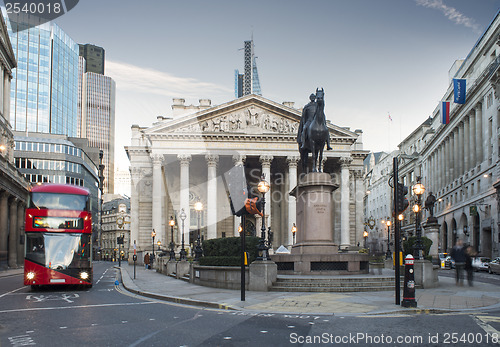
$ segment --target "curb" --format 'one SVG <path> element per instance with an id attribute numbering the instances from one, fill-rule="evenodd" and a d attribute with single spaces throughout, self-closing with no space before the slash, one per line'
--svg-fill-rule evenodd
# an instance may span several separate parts
<path id="1" fill-rule="evenodd" d="M 178 304 L 188 305 L 209 308 L 215 309 L 232 310 L 239 310 L 230 306 L 222 304 L 211 302 L 183 298 L 171 296 L 166 296 L 154 293 L 146 292 L 139 290 L 133 289 L 126 286 L 123 280 L 122 269 L 119 267 L 114 267 L 120 270 L 120 274 L 122 277 L 121 282 L 124 288 L 128 291 L 142 296 L 165 301 L 172 302 Z"/>

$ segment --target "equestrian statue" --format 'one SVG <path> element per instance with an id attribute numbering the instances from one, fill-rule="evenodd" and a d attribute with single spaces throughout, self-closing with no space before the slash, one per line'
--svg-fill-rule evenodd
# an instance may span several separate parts
<path id="1" fill-rule="evenodd" d="M 312 172 L 321 172 L 321 167 L 323 152 L 325 144 L 327 145 L 327 150 L 331 150 L 329 132 L 326 123 L 326 118 L 324 112 L 324 90 L 317 88 L 315 94 L 310 94 L 310 101 L 303 109 L 297 136 L 297 140 L 301 157 L 302 167 L 302 173 L 308 173 L 308 156 L 311 152 L 313 160 Z"/>

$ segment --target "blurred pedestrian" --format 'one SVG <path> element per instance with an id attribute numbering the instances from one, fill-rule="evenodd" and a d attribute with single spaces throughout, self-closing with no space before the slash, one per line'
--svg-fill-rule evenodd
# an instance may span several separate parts
<path id="1" fill-rule="evenodd" d="M 456 284 L 459 285 L 463 285 L 463 271 L 465 267 L 466 258 L 465 253 L 465 251 L 462 239 L 458 239 L 456 244 L 453 248 L 450 255 L 454 260 L 455 261 L 456 279 Z"/>
<path id="2" fill-rule="evenodd" d="M 467 275 L 468 284 L 469 286 L 473 286 L 473 270 L 472 262 L 473 258 L 477 255 L 477 253 L 473 247 L 469 245 L 465 247 L 465 268 Z"/>
<path id="3" fill-rule="evenodd" d="M 146 269 L 148 269 L 150 262 L 150 257 L 149 253 L 146 253 L 144 257 L 144 264 Z"/>

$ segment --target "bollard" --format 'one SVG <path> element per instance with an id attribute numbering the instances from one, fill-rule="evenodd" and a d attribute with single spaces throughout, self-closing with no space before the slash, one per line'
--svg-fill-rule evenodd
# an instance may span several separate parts
<path id="1" fill-rule="evenodd" d="M 414 259 L 412 255 L 408 254 L 405 259 L 405 270 L 404 283 L 403 300 L 401 304 L 404 307 L 417 307 L 417 303 L 415 299 L 415 291 L 414 268 Z"/>

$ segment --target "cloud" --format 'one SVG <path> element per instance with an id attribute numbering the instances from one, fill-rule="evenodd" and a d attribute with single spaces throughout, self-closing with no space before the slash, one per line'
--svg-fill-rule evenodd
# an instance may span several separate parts
<path id="1" fill-rule="evenodd" d="M 472 29 L 475 33 L 480 33 L 479 27 L 472 18 L 470 18 L 459 12 L 458 10 L 443 3 L 443 0 L 415 0 L 417 5 L 429 8 L 436 9 L 442 12 L 448 19 L 456 24 L 465 26 Z"/>
<path id="2" fill-rule="evenodd" d="M 151 95 L 191 97 L 195 98 L 204 95 L 217 96 L 232 93 L 232 89 L 212 83 L 203 82 L 193 78 L 177 77 L 171 74 L 152 69 L 115 61 L 106 61 L 106 74 L 115 80 L 117 89 L 139 93 L 143 93 Z"/>

